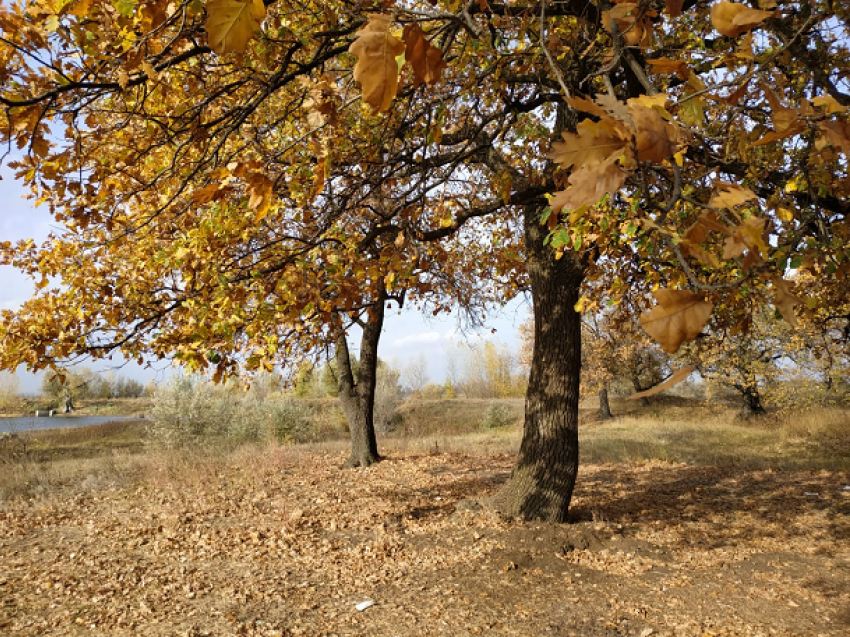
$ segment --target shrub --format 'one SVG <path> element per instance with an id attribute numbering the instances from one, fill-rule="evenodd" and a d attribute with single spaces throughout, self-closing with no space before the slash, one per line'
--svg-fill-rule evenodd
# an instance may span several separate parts
<path id="1" fill-rule="evenodd" d="M 277 442 L 299 443 L 312 441 L 315 437 L 315 431 L 313 425 L 316 413 L 313 408 L 307 403 L 302 400 L 286 397 L 282 397 L 269 402 L 265 408 L 265 418 L 268 435 Z"/>
<path id="2" fill-rule="evenodd" d="M 508 426 L 513 424 L 515 419 L 508 408 L 504 405 L 492 401 L 485 412 L 481 425 L 483 429 L 494 429 Z"/>
<path id="3" fill-rule="evenodd" d="M 214 440 L 250 441 L 258 439 L 261 431 L 257 400 L 250 397 L 241 396 L 238 388 L 230 385 L 216 386 L 197 376 L 176 376 L 155 390 L 150 424 L 147 433 L 152 442 L 169 447 L 192 445 Z"/>

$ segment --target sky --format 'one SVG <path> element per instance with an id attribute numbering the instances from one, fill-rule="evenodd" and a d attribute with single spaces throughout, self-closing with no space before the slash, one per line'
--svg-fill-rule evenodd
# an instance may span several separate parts
<path id="1" fill-rule="evenodd" d="M 474 343 L 487 339 L 503 343 L 516 352 L 519 348 L 518 336 L 519 326 L 530 313 L 526 299 L 517 299 L 499 312 L 488 316 L 482 329 L 476 332 L 464 332 L 460 330 L 456 314 L 427 318 L 412 310 L 391 310 L 387 312 L 378 356 L 400 370 L 421 356 L 425 358 L 430 382 L 442 384 L 446 377 L 446 359 L 448 350 L 463 342 Z M 13 178 L 13 172 L 4 165 L 0 169 L 0 242 L 31 238 L 40 243 L 50 231 L 58 227 L 45 206 L 36 207 L 33 201 L 25 199 L 26 189 Z M 0 266 L 0 309 L 16 309 L 32 294 L 34 287 L 30 280 L 10 266 Z M 166 363 L 158 363 L 151 369 L 121 360 L 122 361 L 83 363 L 96 371 L 112 371 L 145 383 L 151 380 L 162 382 L 176 372 Z M 40 378 L 27 373 L 22 367 L 17 372 L 22 393 L 38 393 L 40 385 Z M 357 344 L 355 340 L 352 344 L 355 351 Z"/>

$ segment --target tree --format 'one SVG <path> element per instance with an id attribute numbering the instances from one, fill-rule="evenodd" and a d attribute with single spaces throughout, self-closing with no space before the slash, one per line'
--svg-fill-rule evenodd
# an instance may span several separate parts
<path id="1" fill-rule="evenodd" d="M 404 381 L 407 388 L 414 393 L 420 392 L 428 382 L 428 377 L 427 362 L 423 353 L 420 353 L 418 356 L 410 360 L 405 366 L 403 372 Z"/>
<path id="2" fill-rule="evenodd" d="M 7 371 L 0 371 L 0 409 L 4 413 L 16 410 L 20 403 L 19 389 L 20 387 L 20 380 L 14 373 Z"/>
<path id="3" fill-rule="evenodd" d="M 39 247 L 27 242 L 5 247 L 5 260 L 32 274 L 40 290 L 20 311 L 3 315 L 1 365 L 47 366 L 79 352 L 174 355 L 193 368 L 213 367 L 218 376 L 267 366 L 335 335 L 338 313 L 372 309 L 381 289 L 421 299 L 438 311 L 483 295 L 499 299 L 530 286 L 535 322 L 523 438 L 514 472 L 494 500 L 504 514 L 566 520 L 578 463 L 577 410 L 581 358 L 580 311 L 592 311 L 596 298 L 586 292 L 600 263 L 620 263 L 620 274 L 604 281 L 610 298 L 643 280 L 657 304 L 640 318 L 645 329 L 671 354 L 711 323 L 712 329 L 744 328 L 752 305 L 770 302 L 793 324 L 801 300 L 787 277 L 789 268 L 811 272 L 821 284 L 813 303 L 842 295 L 841 270 L 848 256 L 846 155 L 849 149 L 846 39 L 832 36 L 848 26 L 848 8 L 830 0 L 742 3 L 681 0 L 622 2 L 377 2 L 367 9 L 355 2 L 152 2 L 139 4 L 94 0 L 86 3 L 11 5 L 0 8 L 2 139 L 24 153 L 12 166 L 69 230 Z M 52 276 L 61 279 L 63 288 L 47 289 Z M 486 285 L 490 279 L 510 282 L 502 289 Z"/>

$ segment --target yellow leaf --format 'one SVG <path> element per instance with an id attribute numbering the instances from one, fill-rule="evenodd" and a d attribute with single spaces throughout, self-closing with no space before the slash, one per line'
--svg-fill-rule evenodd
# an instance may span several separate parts
<path id="1" fill-rule="evenodd" d="M 208 34 L 210 48 L 219 55 L 232 51 L 239 52 L 243 51 L 254 33 L 260 26 L 266 14 L 266 10 L 263 0 L 207 0 L 205 5 L 208 16 L 205 27 Z"/>
<path id="2" fill-rule="evenodd" d="M 710 19 L 715 29 L 723 35 L 730 37 L 737 37 L 742 34 L 753 29 L 765 20 L 775 15 L 774 11 L 763 11 L 751 8 L 743 4 L 723 1 L 716 4 L 711 8 Z"/>
<path id="3" fill-rule="evenodd" d="M 812 104 L 817 107 L 825 108 L 827 114 L 832 114 L 843 113 L 847 111 L 847 107 L 842 105 L 832 96 L 825 95 L 816 97 L 811 100 Z"/>
<path id="4" fill-rule="evenodd" d="M 648 397 L 670 388 L 684 380 L 697 369 L 691 365 L 687 365 L 673 373 L 669 378 L 657 385 L 647 390 L 636 393 L 628 397 L 629 400 L 633 400 Z"/>
<path id="5" fill-rule="evenodd" d="M 573 210 L 584 205 L 595 204 L 607 194 L 615 192 L 623 186 L 628 176 L 627 172 L 616 163 L 617 156 L 612 156 L 608 161 L 601 165 L 593 168 L 586 167 L 573 173 L 569 179 L 570 187 L 564 191 L 556 192 L 550 202 L 553 212 L 557 212 L 563 209 Z"/>
<path id="6" fill-rule="evenodd" d="M 730 209 L 734 207 L 757 199 L 757 195 L 751 189 L 734 184 L 723 182 L 716 183 L 718 190 L 714 193 L 709 201 L 708 206 L 715 208 L 725 208 Z"/>
<path id="7" fill-rule="evenodd" d="M 405 51 L 405 45 L 388 31 L 393 18 L 389 15 L 372 14 L 366 26 L 359 31 L 358 37 L 349 48 L 350 53 L 358 57 L 354 70 L 354 79 L 362 85 L 363 99 L 376 112 L 388 110 L 398 90 L 398 64 L 395 58 Z"/>
<path id="8" fill-rule="evenodd" d="M 660 289 L 653 293 L 658 306 L 640 316 L 640 321 L 645 331 L 660 344 L 665 351 L 672 354 L 676 352 L 682 343 L 696 339 L 713 311 L 713 304 L 686 290 L 676 290 Z"/>
<path id="9" fill-rule="evenodd" d="M 251 173 L 245 176 L 249 186 L 248 190 L 249 196 L 248 207 L 254 211 L 257 220 L 263 219 L 266 215 L 270 206 L 273 188 L 273 181 L 261 173 Z"/>
<path id="10" fill-rule="evenodd" d="M 405 53 L 405 58 L 409 61 L 414 72 L 414 85 L 418 86 L 422 84 L 432 85 L 438 81 L 443 71 L 447 65 L 444 59 L 441 49 L 431 44 L 426 38 L 418 23 L 411 23 L 404 28 L 403 37 L 406 46 Z"/>
<path id="11" fill-rule="evenodd" d="M 788 208 L 783 206 L 779 206 L 776 210 L 777 217 L 782 221 L 789 222 L 794 219 L 793 211 Z"/>
<path id="12" fill-rule="evenodd" d="M 627 141 L 617 135 L 610 125 L 610 119 L 606 116 L 597 123 L 589 119 L 584 120 L 577 125 L 575 134 L 567 132 L 562 132 L 563 142 L 554 142 L 548 157 L 566 168 L 573 166 L 579 168 L 601 164 L 615 154 L 619 156 L 627 146 Z"/>

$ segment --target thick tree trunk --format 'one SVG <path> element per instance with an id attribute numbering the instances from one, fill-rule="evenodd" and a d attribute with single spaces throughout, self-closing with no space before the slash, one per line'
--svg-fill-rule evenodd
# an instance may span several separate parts
<path id="1" fill-rule="evenodd" d="M 738 387 L 743 396 L 745 401 L 745 416 L 756 416 L 765 414 L 766 411 L 762 403 L 760 393 L 757 387 L 749 386 L 745 387 Z"/>
<path id="2" fill-rule="evenodd" d="M 609 399 L 608 384 L 604 383 L 602 387 L 598 392 L 599 402 L 598 418 L 601 420 L 613 419 L 613 415 L 611 411 Z"/>
<path id="3" fill-rule="evenodd" d="M 356 381 L 354 377 L 345 333 L 341 331 L 337 338 L 336 358 L 339 388 L 338 394 L 349 428 L 351 444 L 351 454 L 346 463 L 346 467 L 364 467 L 372 465 L 381 459 L 377 447 L 374 423 L 374 410 L 378 360 L 378 347 L 384 316 L 384 299 L 382 295 L 370 310 L 368 323 L 364 325 L 361 339 L 359 372 Z"/>
<path id="4" fill-rule="evenodd" d="M 523 437 L 517 460 L 510 478 L 494 497 L 492 504 L 501 513 L 510 517 L 563 522 L 567 520 L 568 510 L 578 470 L 578 413 L 581 358 L 581 316 L 573 309 L 578 300 L 583 270 L 577 257 L 569 251 L 556 261 L 554 251 L 544 244 L 546 230 L 539 222 L 545 203 L 537 206 L 527 206 L 525 210 L 525 237 L 528 271 L 532 292 L 535 334 L 530 377 L 526 395 Z"/>

